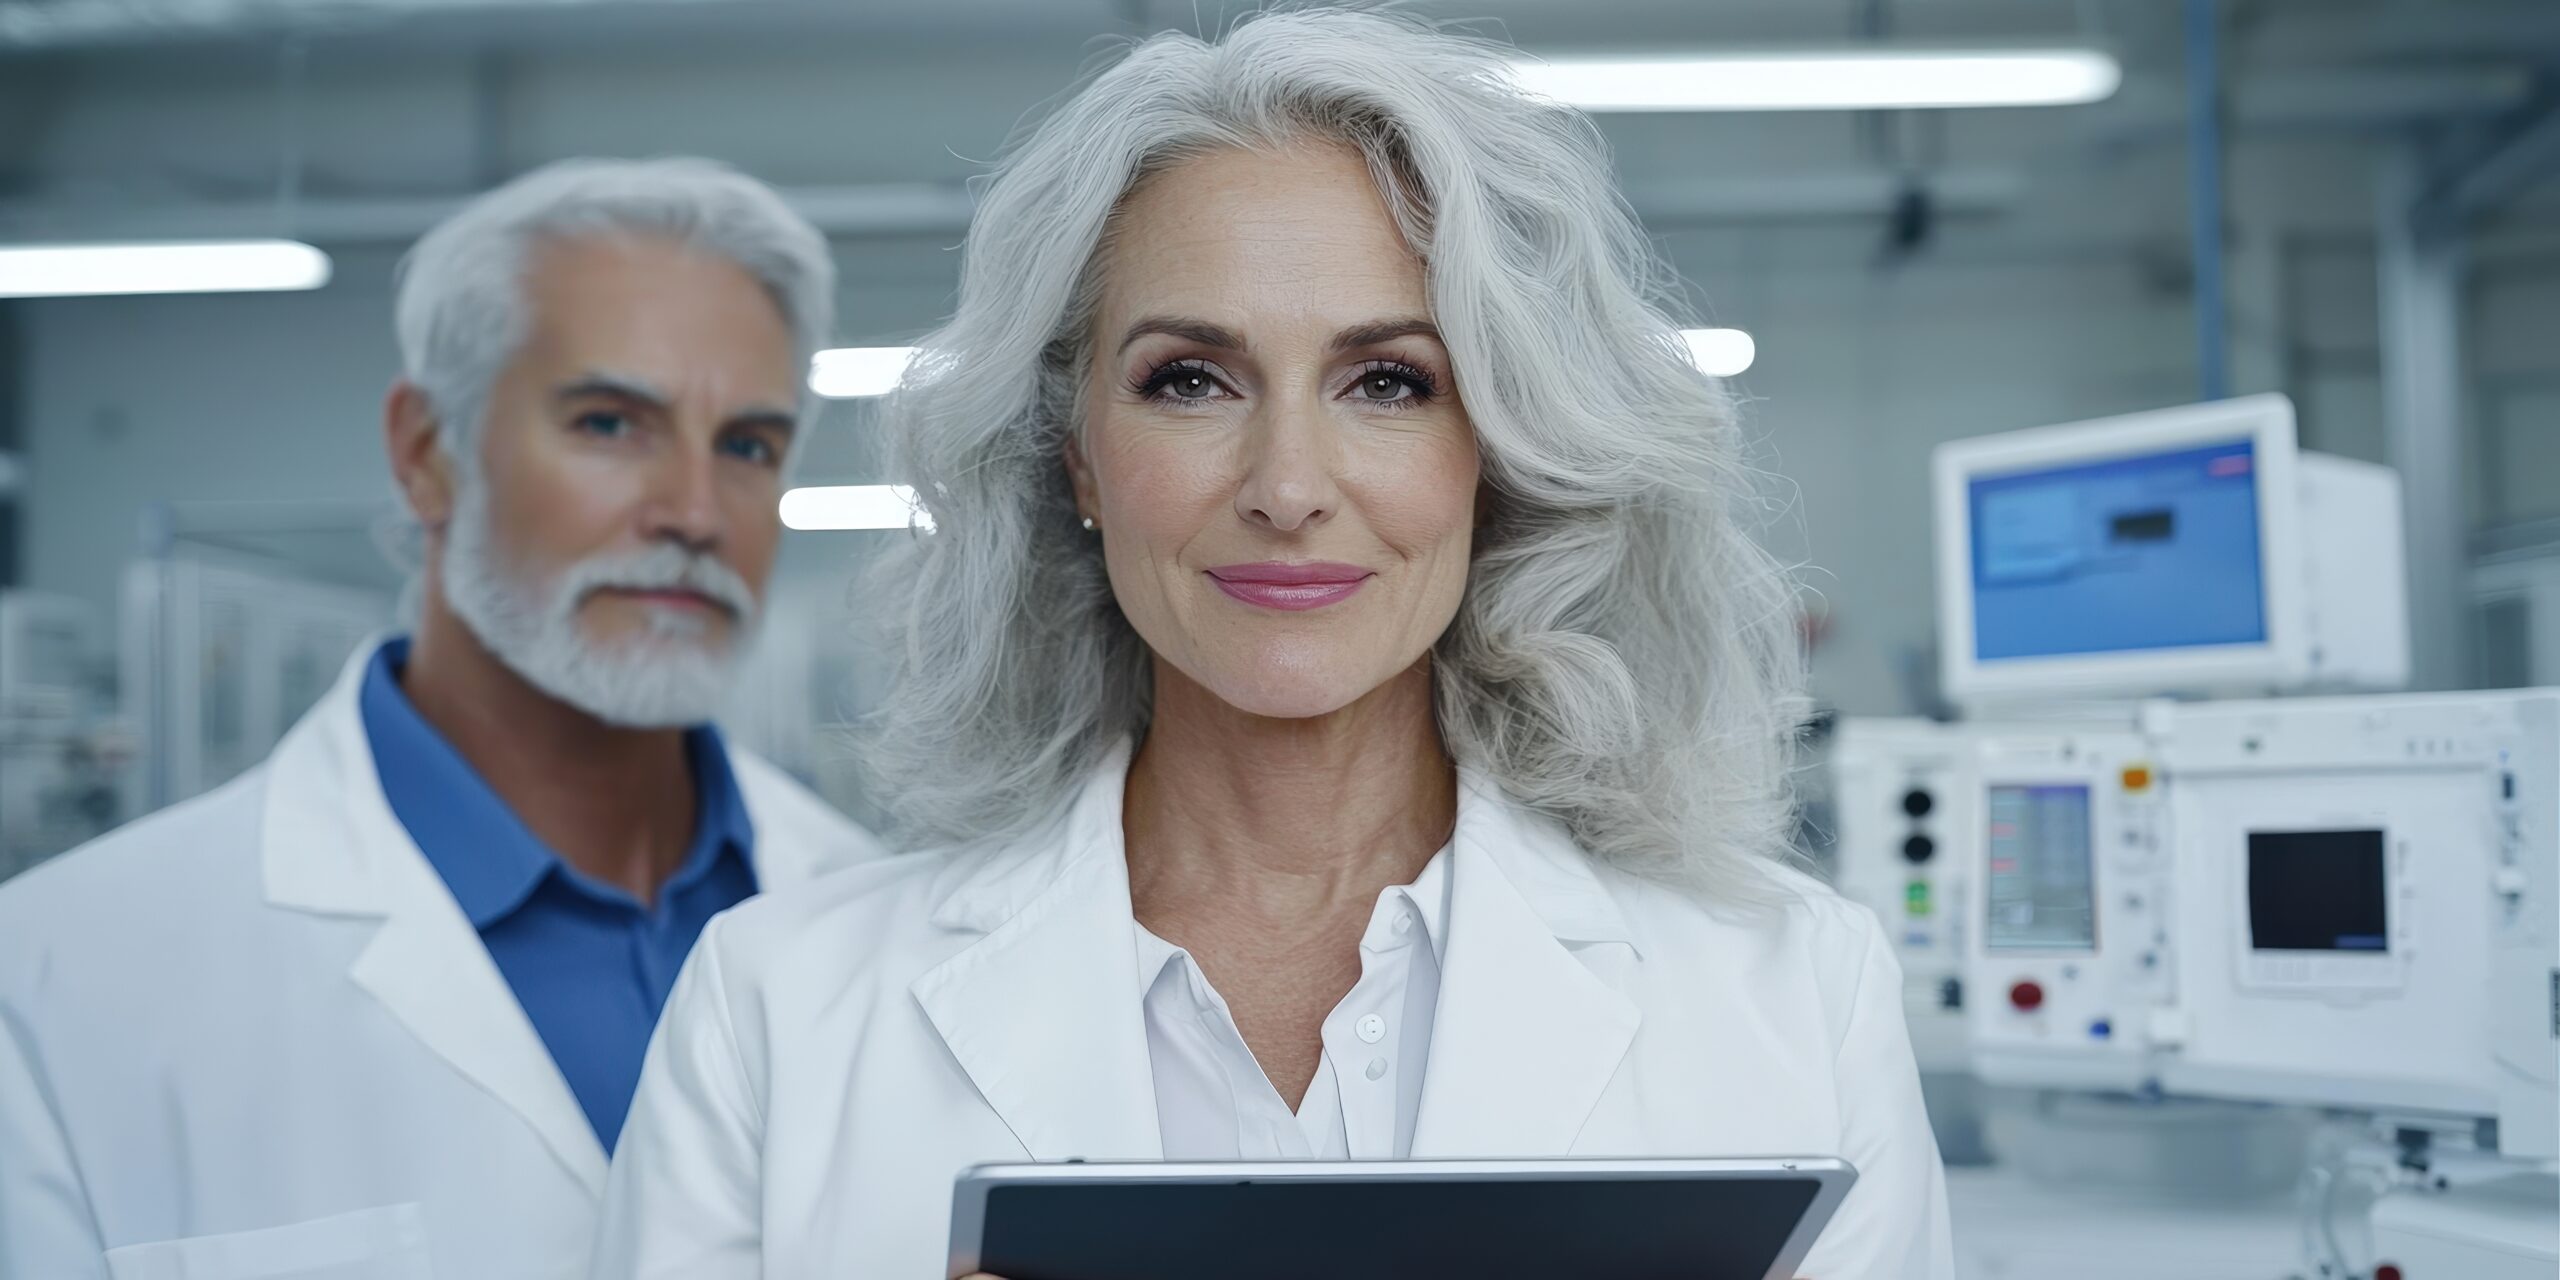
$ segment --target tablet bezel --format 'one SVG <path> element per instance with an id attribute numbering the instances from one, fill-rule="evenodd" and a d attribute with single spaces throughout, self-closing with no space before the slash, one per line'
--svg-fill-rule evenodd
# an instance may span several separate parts
<path id="1" fill-rule="evenodd" d="M 1692 1180 L 1750 1180 L 1775 1176 L 1815 1181 L 1815 1193 L 1767 1271 L 1768 1280 L 1790 1280 L 1857 1178 L 1850 1163 L 1834 1157 L 1761 1157 L 1753 1158 L 1652 1159 L 1418 1160 L 1349 1162 L 1271 1161 L 1206 1162 L 1082 1161 L 1050 1164 L 990 1163 L 969 1167 L 954 1182 L 948 1275 L 963 1277 L 979 1271 L 988 1193 L 994 1188 L 1069 1183 L 1220 1185 L 1260 1181 L 1319 1182 L 1577 1180 L 1634 1180 L 1669 1176 Z"/>

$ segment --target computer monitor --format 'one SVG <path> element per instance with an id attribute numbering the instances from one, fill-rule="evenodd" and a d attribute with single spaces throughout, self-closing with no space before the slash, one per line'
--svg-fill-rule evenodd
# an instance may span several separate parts
<path id="1" fill-rule="evenodd" d="M 1942 673 L 1947 692 L 1965 702 L 2055 694 L 2116 695 L 2299 688 L 2324 683 L 2388 688 L 2405 680 L 2407 660 L 2396 478 L 2383 468 L 2299 452 L 2291 402 L 2267 395 L 1953 442 L 1938 449 L 1935 468 Z"/>

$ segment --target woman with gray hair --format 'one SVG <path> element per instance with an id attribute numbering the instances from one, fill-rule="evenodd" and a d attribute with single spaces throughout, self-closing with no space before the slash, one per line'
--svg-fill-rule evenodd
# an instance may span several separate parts
<path id="1" fill-rule="evenodd" d="M 1862 1176 L 1803 1270 L 1824 1280 L 1951 1275 L 1943 1183 L 1900 1014 L 1900 976 L 1874 919 L 1781 865 L 1800 675 L 1790 582 L 1744 527 L 1754 497 L 1730 403 L 1684 360 L 1655 262 L 1586 119 L 1510 87 L 1496 49 L 1383 16 L 1311 10 L 1252 19 L 1218 42 L 1152 38 L 1069 100 L 1004 162 L 972 224 L 957 315 L 926 344 L 883 423 L 891 453 L 933 518 L 873 584 L 897 668 L 874 753 L 898 816 L 943 851 L 859 869 L 726 915 L 707 933 L 661 1029 L 611 1189 L 599 1277 L 941 1275 L 953 1175 L 983 1160 L 1841 1154 Z"/>

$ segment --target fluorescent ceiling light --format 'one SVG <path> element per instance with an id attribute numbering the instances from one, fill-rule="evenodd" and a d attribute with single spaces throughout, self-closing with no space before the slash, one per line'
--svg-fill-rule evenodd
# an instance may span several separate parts
<path id="1" fill-rule="evenodd" d="M 897 530 L 913 527 L 930 533 L 933 527 L 930 516 L 917 505 L 913 489 L 905 485 L 808 486 L 789 490 L 781 497 L 780 516 L 786 527 L 797 530 Z"/>
<path id="2" fill-rule="evenodd" d="M 1859 48 L 1703 55 L 1682 58 L 1628 57 L 1513 61 L 1510 72 L 1522 89 L 1590 111 L 1778 111 L 2069 105 L 2099 101 L 2111 96 L 2121 84 L 2121 66 L 2111 54 L 2086 48 L 1943 50 Z"/>
<path id="3" fill-rule="evenodd" d="M 33 297 L 309 290 L 326 284 L 332 265 L 326 254 L 308 244 L 281 240 L 0 245 L 0 297 Z"/>
<path id="4" fill-rule="evenodd" d="M 1748 369 L 1756 359 L 1756 343 L 1747 331 L 1729 328 L 1682 329 L 1681 334 L 1691 354 L 1692 361 L 1701 372 L 1713 377 L 1733 377 Z"/>
<path id="5" fill-rule="evenodd" d="M 809 386 L 819 396 L 836 399 L 881 396 L 894 390 L 915 350 L 910 347 L 847 347 L 819 351 L 813 358 Z"/>

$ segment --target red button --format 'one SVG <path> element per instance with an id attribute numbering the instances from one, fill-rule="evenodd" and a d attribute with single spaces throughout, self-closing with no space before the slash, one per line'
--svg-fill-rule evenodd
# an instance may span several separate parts
<path id="1" fill-rule="evenodd" d="M 2045 997 L 2044 989 L 2038 982 L 2031 980 L 2021 980 L 2013 985 L 2008 995 L 2014 1007 L 2022 1012 L 2032 1012 L 2041 1007 Z"/>
<path id="2" fill-rule="evenodd" d="M 2403 1273 L 2401 1268 L 2394 1264 L 2385 1263 L 2376 1267 L 2374 1274 L 2374 1280 L 2403 1280 Z"/>

